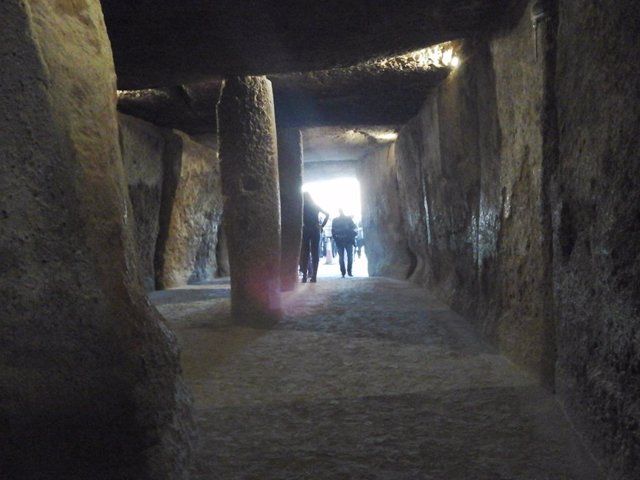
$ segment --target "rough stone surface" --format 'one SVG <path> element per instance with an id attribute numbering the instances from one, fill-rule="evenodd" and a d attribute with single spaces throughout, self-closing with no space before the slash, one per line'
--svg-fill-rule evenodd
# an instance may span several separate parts
<path id="1" fill-rule="evenodd" d="M 164 157 L 165 174 L 156 260 L 156 282 L 158 288 L 166 288 L 209 280 L 217 276 L 217 250 L 218 232 L 223 210 L 223 201 L 220 168 L 217 150 L 197 142 L 182 132 L 175 130 L 167 135 L 167 146 Z"/>
<path id="2" fill-rule="evenodd" d="M 543 162 L 542 100 L 546 68 L 542 55 L 536 62 L 532 42 L 532 28 L 527 10 L 515 27 L 487 42 L 480 40 L 463 44 L 458 51 L 464 62 L 424 103 L 419 115 L 402 128 L 395 146 L 402 218 L 409 249 L 414 260 L 410 278 L 428 287 L 456 309 L 477 320 L 478 328 L 506 354 L 549 385 L 553 385 L 555 340 L 551 314 L 550 233 L 546 220 L 549 212 L 544 200 L 543 177 L 546 167 Z"/>
<path id="3" fill-rule="evenodd" d="M 552 395 L 475 337 L 471 326 L 419 287 L 405 282 L 376 278 L 341 279 L 336 269 L 333 278 L 322 276 L 320 283 L 302 285 L 295 291 L 283 295 L 286 317 L 271 331 L 232 326 L 227 285 L 217 283 L 202 288 L 155 292 L 153 299 L 174 328 L 183 347 L 185 375 L 194 393 L 200 443 L 191 470 L 193 480 L 226 479 L 362 479 L 531 480 L 535 479 L 596 480 L 604 478 L 584 450 Z"/>
<path id="4" fill-rule="evenodd" d="M 302 193 L 302 175 L 303 147 L 301 133 L 296 129 L 278 129 L 277 135 L 278 151 L 278 164 L 281 211 L 281 271 L 280 275 L 281 289 L 285 291 L 292 290 L 297 282 L 302 235 L 302 210 L 303 206 Z"/>
<path id="5" fill-rule="evenodd" d="M 364 125 L 346 125 L 342 127 L 312 127 L 302 129 L 304 144 L 304 182 L 325 181 L 333 178 L 348 177 L 355 177 L 360 160 L 382 146 L 392 143 L 396 138 L 399 127 L 391 125 L 368 126 Z"/>
<path id="6" fill-rule="evenodd" d="M 423 164 L 425 160 L 423 156 L 424 146 L 422 142 L 422 115 L 413 119 L 404 126 L 393 149 L 396 156 L 398 191 L 400 201 L 401 221 L 413 262 L 409 277 L 419 282 L 423 282 L 430 258 L 428 258 L 427 245 L 432 242 L 431 221 L 427 207 L 433 210 L 434 206 L 427 203 L 433 199 L 427 198 L 425 174 Z M 430 129 L 424 133 L 435 132 L 436 140 L 433 147 L 438 150 L 440 145 L 438 135 L 437 125 L 430 125 Z M 449 187 L 451 183 L 442 182 L 443 188 Z M 439 272 L 434 270 L 433 274 L 437 276 Z M 442 258 L 437 256 L 436 262 Z"/>
<path id="7" fill-rule="evenodd" d="M 228 250 L 227 240 L 225 232 L 224 221 L 224 216 L 223 221 L 218 231 L 218 242 L 216 251 L 216 255 L 218 267 L 217 274 L 218 277 L 225 277 L 230 275 L 229 257 Z"/>
<path id="8" fill-rule="evenodd" d="M 537 31 L 538 51 L 537 58 L 533 44 L 534 34 L 531 22 L 531 1 L 515 28 L 491 41 L 491 55 L 495 81 L 496 110 L 498 118 L 500 170 L 500 182 L 497 186 L 485 176 L 483 186 L 484 195 L 480 216 L 480 235 L 489 235 L 496 215 L 501 215 L 496 244 L 498 257 L 497 292 L 502 304 L 494 327 L 489 325 L 502 351 L 517 362 L 537 374 L 542 381 L 552 387 L 554 380 L 556 339 L 551 309 L 551 238 L 549 209 L 544 196 L 544 182 L 548 164 L 544 156 L 543 120 L 545 115 L 543 97 L 547 88 L 553 88 L 553 79 L 549 79 L 545 54 L 549 31 L 542 23 Z M 490 246 L 484 243 L 477 261 L 482 262 L 490 252 Z M 500 211 L 488 198 L 496 199 L 501 196 Z"/>
<path id="9" fill-rule="evenodd" d="M 183 475 L 189 446 L 186 440 L 186 395 L 180 379 L 175 338 L 146 298 L 137 269 L 131 211 L 118 139 L 113 61 L 98 1 L 53 2 L 8 0 L 0 3 L 0 62 L 0 187 L 3 193 L 0 221 L 0 424 L 2 432 L 0 471 L 5 479 L 93 478 L 116 479 L 179 479 Z"/>
<path id="10" fill-rule="evenodd" d="M 441 298 L 473 319 L 479 329 L 511 358 L 553 389 L 554 383 L 575 423 L 601 448 L 613 479 L 638 477 L 639 340 L 638 219 L 638 145 L 637 48 L 640 34 L 635 21 L 639 8 L 631 1 L 601 6 L 560 2 L 559 11 L 547 10 L 547 18 L 537 29 L 538 55 L 536 59 L 530 2 L 510 29 L 485 41 L 468 42 L 462 51 L 463 65 L 426 101 L 418 117 L 403 127 L 396 145 L 397 171 L 409 247 L 417 259 L 412 279 L 425 284 Z M 591 31 L 603 32 L 608 41 L 586 46 L 581 40 Z M 374 266 L 382 254 L 369 250 L 370 260 Z"/>
<path id="11" fill-rule="evenodd" d="M 141 120 L 125 115 L 120 114 L 118 118 L 121 150 L 126 174 L 130 199 L 133 211 L 136 243 L 138 255 L 138 263 L 146 291 L 151 291 L 155 289 L 155 280 L 154 257 L 159 228 L 159 220 L 160 204 L 163 181 L 163 156 L 165 144 L 164 136 L 156 127 Z"/>
<path id="12" fill-rule="evenodd" d="M 559 2 L 557 73 L 558 162 L 552 182 L 554 248 L 553 273 L 558 325 L 558 388 L 586 429 L 607 454 L 612 470 L 611 478 L 640 479 L 640 122 L 640 52 L 639 3 L 632 1 L 607 1 L 595 3 L 580 0 Z M 580 40 L 596 31 L 601 41 L 588 44 Z"/>
<path id="13" fill-rule="evenodd" d="M 101 0 L 114 53 L 120 89 L 179 85 L 217 75 L 256 75 L 317 70 L 354 65 L 367 60 L 385 58 L 475 33 L 490 31 L 502 20 L 507 9 L 519 0 L 406 0 L 393 6 L 368 0 L 326 0 L 322 2 L 291 0 L 181 0 L 122 2 L 118 0 Z"/>
<path id="14" fill-rule="evenodd" d="M 140 118 L 159 126 L 179 130 L 192 135 L 216 132 L 216 123 L 215 106 L 219 98 L 222 82 L 218 78 L 184 85 L 152 89 L 128 90 L 122 90 L 118 92 L 118 111 Z"/>
<path id="15" fill-rule="evenodd" d="M 438 85 L 450 70 L 443 65 L 435 65 L 423 64 L 419 53 L 372 62 L 368 62 L 345 68 L 272 76 L 278 126 L 308 127 L 342 125 L 367 125 L 402 124 L 417 113 L 427 91 Z"/>
<path id="16" fill-rule="evenodd" d="M 225 197 L 225 231 L 228 246 L 232 292 L 232 314 L 238 323 L 264 326 L 274 324 L 281 316 L 279 275 L 280 271 L 280 196 L 278 186 L 278 155 L 272 90 L 270 82 L 265 77 L 234 77 L 226 81 L 218 107 L 218 111 L 223 190 Z"/>
<path id="17" fill-rule="evenodd" d="M 414 268 L 414 258 L 411 254 L 407 244 L 398 192 L 397 169 L 394 146 L 388 146 L 379 149 L 365 158 L 359 166 L 357 175 L 360 185 L 362 209 L 362 223 L 368 262 L 369 275 L 374 276 L 384 276 L 400 279 L 407 279 Z"/>

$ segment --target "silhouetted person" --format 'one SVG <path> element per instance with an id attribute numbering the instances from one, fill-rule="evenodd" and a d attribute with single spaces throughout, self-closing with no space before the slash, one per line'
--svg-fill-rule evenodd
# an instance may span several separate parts
<path id="1" fill-rule="evenodd" d="M 339 256 L 339 263 L 342 276 L 344 278 L 346 273 L 352 277 L 353 252 L 355 245 L 355 240 L 357 233 L 357 228 L 351 217 L 344 215 L 343 210 L 339 210 L 340 215 L 333 220 L 332 225 L 332 235 L 335 241 Z M 347 264 L 345 269 L 345 251 L 347 258 Z"/>
<path id="2" fill-rule="evenodd" d="M 300 261 L 300 269 L 303 274 L 302 283 L 306 282 L 308 276 L 311 282 L 316 282 L 317 273 L 319 261 L 319 253 L 320 233 L 328 221 L 329 214 L 318 206 L 313 200 L 309 193 L 305 191 L 303 199 L 303 231 Z M 322 212 L 324 216 L 322 223 L 320 223 L 319 216 Z M 308 261 L 311 255 L 311 262 Z"/>

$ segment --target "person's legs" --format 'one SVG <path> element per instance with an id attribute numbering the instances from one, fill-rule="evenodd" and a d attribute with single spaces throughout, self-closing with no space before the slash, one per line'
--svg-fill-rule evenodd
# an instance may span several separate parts
<path id="1" fill-rule="evenodd" d="M 349 276 L 352 276 L 353 253 L 354 247 L 353 249 L 353 245 L 349 245 L 346 247 L 347 257 L 347 272 Z"/>
<path id="2" fill-rule="evenodd" d="M 339 256 L 339 260 L 340 270 L 343 278 L 345 275 L 346 271 L 344 257 L 345 249 L 344 244 L 343 244 L 339 242 L 338 241 L 337 246 Z"/>
<path id="3" fill-rule="evenodd" d="M 304 284 L 307 280 L 308 270 L 309 257 L 310 253 L 310 237 L 307 232 L 303 231 L 303 235 L 301 248 L 300 263 L 300 270 L 303 275 L 302 281 Z"/>
<path id="4" fill-rule="evenodd" d="M 320 233 L 318 232 L 310 236 L 309 246 L 311 253 L 313 268 L 311 272 L 309 272 L 311 282 L 316 282 L 317 273 L 319 262 L 319 251 Z"/>

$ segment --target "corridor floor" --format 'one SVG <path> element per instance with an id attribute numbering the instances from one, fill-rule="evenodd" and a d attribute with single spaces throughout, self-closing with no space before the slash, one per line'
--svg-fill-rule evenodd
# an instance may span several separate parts
<path id="1" fill-rule="evenodd" d="M 229 314 L 229 284 L 223 281 L 154 293 L 152 299 L 179 337 L 185 380 L 193 391 L 198 437 L 192 469 L 192 479 L 282 479 L 345 479 L 526 480 L 601 479 L 591 458 L 586 454 L 551 395 L 481 341 L 463 319 L 410 283 L 380 278 L 340 278 L 322 275 L 316 284 L 303 284 L 284 296 L 285 319 L 271 331 L 231 326 Z"/>

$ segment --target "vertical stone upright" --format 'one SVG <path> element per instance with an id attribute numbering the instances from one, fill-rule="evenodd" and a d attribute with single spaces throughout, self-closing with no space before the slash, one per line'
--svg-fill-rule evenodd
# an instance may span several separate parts
<path id="1" fill-rule="evenodd" d="M 293 290 L 297 281 L 297 275 L 301 243 L 302 227 L 302 173 L 303 153 L 301 133 L 298 129 L 279 129 L 278 134 L 278 156 L 281 214 L 281 270 L 280 275 L 281 289 L 285 291 Z"/>
<path id="2" fill-rule="evenodd" d="M 199 143 L 185 133 L 175 130 L 165 133 L 166 146 L 163 157 L 164 169 L 163 187 L 155 261 L 156 288 L 160 289 L 171 288 L 194 282 L 211 280 L 215 275 L 217 268 L 216 253 L 218 225 L 222 216 L 223 208 L 219 162 L 216 149 Z"/>
<path id="3" fill-rule="evenodd" d="M 161 202 L 163 179 L 163 169 L 162 158 L 165 147 L 165 141 L 161 132 L 154 126 L 142 120 L 119 113 L 118 118 L 122 156 L 135 225 L 135 233 L 140 270 L 147 291 L 153 291 L 155 286 L 154 257 L 159 229 L 159 214 Z"/>
<path id="4" fill-rule="evenodd" d="M 279 274 L 280 270 L 280 201 L 278 183 L 277 144 L 271 82 L 264 77 L 234 77 L 225 82 L 218 108 L 218 116 L 222 185 L 225 198 L 225 230 L 227 234 L 231 280 L 231 303 L 232 315 L 237 323 L 261 327 L 272 325 L 281 317 Z"/>
<path id="5" fill-rule="evenodd" d="M 138 268 L 132 225 L 133 217 L 118 140 L 115 69 L 99 1 L 3 0 L 0 4 L 0 186 L 0 432 L 0 478 L 122 478 L 177 480 L 185 473 L 188 448 L 185 433 L 188 422 L 186 394 L 180 379 L 176 340 L 145 296 Z"/>
<path id="6" fill-rule="evenodd" d="M 548 144 L 558 143 L 548 189 L 552 213 L 553 245 L 552 272 L 558 352 L 556 386 L 559 397 L 578 426 L 593 442 L 596 454 L 604 452 L 609 478 L 640 479 L 640 296 L 640 139 L 640 28 L 640 4 L 634 0 L 580 1 L 558 1 L 557 51 L 551 59 L 556 66 L 553 81 L 558 125 L 557 132 L 549 132 Z M 599 32 L 599 40 L 586 45 L 582 40 L 594 32 Z M 544 31 L 553 31 L 549 24 Z"/>

